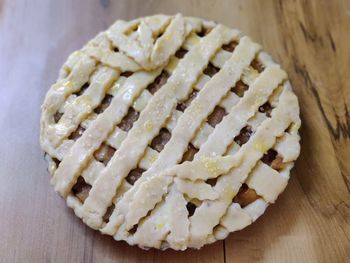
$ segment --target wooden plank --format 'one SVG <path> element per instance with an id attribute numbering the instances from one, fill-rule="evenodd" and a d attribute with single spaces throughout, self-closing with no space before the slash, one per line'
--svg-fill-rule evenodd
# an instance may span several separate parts
<path id="1" fill-rule="evenodd" d="M 0 64 L 2 80 L 2 86 L 0 122 L 2 127 L 7 127 L 2 134 L 1 143 L 0 174 L 4 184 L 0 186 L 0 211 L 0 241 L 5 245 L 0 246 L 1 262 L 141 262 L 164 262 L 164 257 L 170 262 L 224 262 L 223 242 L 218 242 L 201 251 L 189 250 L 183 253 L 171 251 L 161 252 L 156 250 L 144 251 L 136 247 L 131 247 L 123 242 L 117 242 L 86 227 L 81 222 L 57 195 L 49 185 L 49 176 L 43 156 L 38 144 L 40 106 L 48 87 L 55 81 L 60 66 L 71 52 L 79 48 L 88 40 L 111 24 L 116 19 L 129 19 L 152 13 L 138 8 L 142 1 L 112 3 L 109 1 L 42 1 L 1 1 L 0 36 L 1 53 L 4 57 Z"/>
<path id="2" fill-rule="evenodd" d="M 227 262 L 237 261 L 280 262 L 282 258 L 284 262 L 345 262 L 350 254 L 350 234 L 349 163 L 350 149 L 349 145 L 350 125 L 350 116 L 346 114 L 350 104 L 348 92 L 350 85 L 342 76 L 346 75 L 350 64 L 350 54 L 348 46 L 350 27 L 350 18 L 341 4 L 327 1 L 267 1 L 263 7 L 257 2 L 250 8 L 257 17 L 262 17 L 267 25 L 271 25 L 265 35 L 258 35 L 258 39 L 269 52 L 280 61 L 290 74 L 292 84 L 299 98 L 303 123 L 302 130 L 302 152 L 291 181 L 286 191 L 281 197 L 256 224 L 237 234 L 233 234 L 226 242 L 226 256 Z M 255 26 L 249 25 L 248 31 L 260 30 Z M 275 15 L 271 16 L 272 9 Z"/>
<path id="3" fill-rule="evenodd" d="M 0 76 L 2 82 L 0 88 L 0 125 L 1 129 L 0 144 L 0 256 L 0 262 L 225 262 L 282 262 L 344 262 L 350 257 L 350 114 L 350 85 L 347 77 L 350 66 L 350 1 L 304 0 L 291 1 L 255 0 L 190 1 L 184 0 L 150 1 L 132 0 L 113 1 L 105 0 L 48 1 L 42 0 L 0 0 Z M 114 240 L 84 226 L 49 185 L 49 178 L 38 142 L 40 112 L 39 107 L 48 88 L 57 78 L 59 68 L 69 53 L 81 47 L 84 43 L 117 19 L 128 19 L 158 13 L 172 14 L 176 12 L 215 20 L 240 29 L 261 44 L 288 71 L 295 90 L 300 100 L 303 123 L 302 130 L 302 153 L 285 193 L 267 210 L 266 214 L 253 225 L 238 233 L 231 234 L 225 242 L 225 250 L 222 242 L 217 242 L 198 251 L 190 250 L 183 252 L 149 250 L 145 251 Z"/>

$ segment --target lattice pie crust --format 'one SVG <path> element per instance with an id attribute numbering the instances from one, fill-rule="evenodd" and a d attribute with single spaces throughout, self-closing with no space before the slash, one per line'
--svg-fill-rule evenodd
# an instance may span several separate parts
<path id="1" fill-rule="evenodd" d="M 286 187 L 291 169 L 300 151 L 298 130 L 300 126 L 298 101 L 292 91 L 285 72 L 255 43 L 238 31 L 213 22 L 178 15 L 174 16 L 156 15 L 127 22 L 118 20 L 106 31 L 99 34 L 80 50 L 72 53 L 61 69 L 58 80 L 49 90 L 42 107 L 40 142 L 47 159 L 52 177 L 51 181 L 56 191 L 67 200 L 68 206 L 89 226 L 113 237 L 144 248 L 169 248 L 183 250 L 189 247 L 196 248 L 227 237 L 229 233 L 243 228 L 255 221 Z"/>

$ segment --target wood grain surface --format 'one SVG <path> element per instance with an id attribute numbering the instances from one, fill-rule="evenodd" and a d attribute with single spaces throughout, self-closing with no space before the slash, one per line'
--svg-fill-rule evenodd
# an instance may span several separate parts
<path id="1" fill-rule="evenodd" d="M 128 0 L 122 1 L 92 0 L 0 0 L 0 217 L 0 262 L 201 262 L 350 262 L 350 34 L 350 0 L 296 0 L 200 1 L 190 0 L 164 1 Z M 302 151 L 286 190 L 280 197 L 255 224 L 240 232 L 231 234 L 225 242 L 217 242 L 198 251 L 192 250 L 182 252 L 149 250 L 144 251 L 100 234 L 85 227 L 49 185 L 49 175 L 38 143 L 40 107 L 47 90 L 57 77 L 59 68 L 69 54 L 117 19 L 129 19 L 157 13 L 173 14 L 178 13 L 212 19 L 241 30 L 263 46 L 288 72 L 301 105 L 302 129 Z"/>

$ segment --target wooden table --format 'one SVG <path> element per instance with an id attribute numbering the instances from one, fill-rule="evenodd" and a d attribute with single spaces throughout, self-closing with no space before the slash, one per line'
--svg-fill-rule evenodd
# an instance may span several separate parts
<path id="1" fill-rule="evenodd" d="M 54 0 L 0 0 L 0 128 L 0 262 L 222 262 L 350 262 L 350 57 L 350 1 L 346 0 L 228 1 L 164 1 Z M 186 15 L 199 16 L 218 21 L 241 30 L 263 45 L 266 50 L 289 72 L 292 83 L 300 101 L 303 124 L 301 132 L 302 138 L 302 150 L 288 186 L 275 205 L 271 206 L 262 218 L 245 230 L 230 235 L 226 241 L 207 246 L 199 251 L 191 250 L 183 252 L 149 250 L 144 251 L 113 240 L 85 227 L 49 185 L 49 175 L 38 143 L 40 106 L 48 87 L 55 81 L 60 66 L 69 54 L 117 19 L 129 19 L 160 12 L 170 14 L 181 12 Z"/>

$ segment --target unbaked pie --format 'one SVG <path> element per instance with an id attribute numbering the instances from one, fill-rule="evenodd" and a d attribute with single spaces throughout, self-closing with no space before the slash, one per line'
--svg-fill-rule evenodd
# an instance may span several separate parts
<path id="1" fill-rule="evenodd" d="M 298 101 L 292 90 L 286 74 L 260 47 L 238 31 L 210 21 L 178 15 L 172 16 L 158 15 L 137 19 L 129 22 L 118 20 L 106 31 L 99 34 L 80 50 L 71 54 L 61 69 L 58 80 L 49 90 L 42 107 L 40 142 L 48 161 L 52 185 L 79 217 L 89 226 L 113 237 L 144 248 L 153 248 L 183 250 L 189 247 L 196 248 L 227 237 L 229 233 L 243 228 L 255 221 L 286 187 L 291 169 L 300 151 L 298 130 L 300 126 Z"/>

